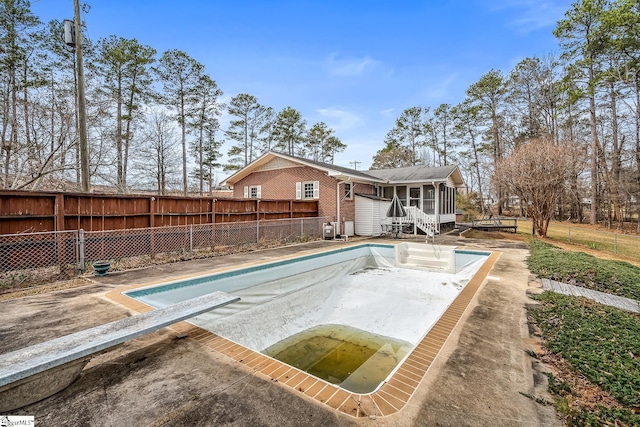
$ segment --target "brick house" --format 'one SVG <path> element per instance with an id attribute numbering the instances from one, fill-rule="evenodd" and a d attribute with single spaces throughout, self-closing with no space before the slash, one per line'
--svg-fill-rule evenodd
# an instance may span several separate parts
<path id="1" fill-rule="evenodd" d="M 222 184 L 233 187 L 233 198 L 296 199 L 318 199 L 319 216 L 324 217 L 335 224 L 338 233 L 347 234 L 378 235 L 390 220 L 384 214 L 395 194 L 407 208 L 409 215 L 404 221 L 414 224 L 414 232 L 426 231 L 426 222 L 432 223 L 431 230 L 438 232 L 442 229 L 452 228 L 455 223 L 455 189 L 463 186 L 463 180 L 456 166 L 435 167 L 417 166 L 384 170 L 361 171 L 274 152 L 268 152 L 225 180 Z"/>

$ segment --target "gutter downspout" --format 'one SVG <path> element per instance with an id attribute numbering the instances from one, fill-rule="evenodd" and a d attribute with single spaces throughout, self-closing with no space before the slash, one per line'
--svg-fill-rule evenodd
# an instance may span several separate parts
<path id="1" fill-rule="evenodd" d="M 436 230 L 439 234 L 440 230 L 440 189 L 439 182 L 436 186 L 436 182 L 432 182 L 432 186 L 434 187 L 435 203 L 434 209 Z"/>
<path id="2" fill-rule="evenodd" d="M 352 181 L 348 177 L 346 181 L 337 181 L 336 188 L 336 199 L 337 207 L 336 205 L 337 221 L 337 227 L 336 234 L 341 234 L 340 231 L 341 218 L 340 217 L 340 206 L 342 202 L 346 199 L 346 194 L 341 199 L 340 195 L 340 191 L 339 187 L 340 183 L 345 183 L 349 182 L 351 185 L 351 193 L 353 198 L 355 195 L 354 191 L 355 189 L 355 183 L 350 182 Z"/>
<path id="3" fill-rule="evenodd" d="M 337 181 L 336 188 L 336 227 L 335 234 L 341 234 L 340 231 L 340 223 L 341 225 L 340 216 L 340 195 L 339 186 L 342 181 L 336 180 Z"/>

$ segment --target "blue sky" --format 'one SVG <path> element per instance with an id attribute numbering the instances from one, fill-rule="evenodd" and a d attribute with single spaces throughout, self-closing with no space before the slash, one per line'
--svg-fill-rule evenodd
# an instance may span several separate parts
<path id="1" fill-rule="evenodd" d="M 327 123 L 347 146 L 347 150 L 336 157 L 336 164 L 349 167 L 351 161 L 359 161 L 358 169 L 368 169 L 374 155 L 383 145 L 384 137 L 404 109 L 420 105 L 434 108 L 443 103 L 457 104 L 464 99 L 466 89 L 492 68 L 508 73 L 521 59 L 558 52 L 558 44 L 551 33 L 572 2 L 568 0 L 514 0 L 334 1 L 254 1 L 88 0 L 91 9 L 85 16 L 88 35 L 94 40 L 114 34 L 152 46 L 160 53 L 173 48 L 182 50 L 205 65 L 208 72 L 224 92 L 224 100 L 243 92 L 256 96 L 261 103 L 279 111 L 288 105 L 300 111 L 310 126 L 319 121 Z M 73 18 L 73 0 L 32 0 L 32 11 L 43 20 Z"/>

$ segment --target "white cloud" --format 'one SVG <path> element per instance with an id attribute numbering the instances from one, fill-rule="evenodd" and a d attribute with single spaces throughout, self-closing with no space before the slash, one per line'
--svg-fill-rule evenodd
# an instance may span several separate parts
<path id="1" fill-rule="evenodd" d="M 572 3 L 568 0 L 504 0 L 500 2 L 489 2 L 491 10 L 504 10 L 509 9 L 513 10 L 514 18 L 508 24 L 520 34 L 527 34 L 539 29 L 548 27 L 555 26 L 557 21 L 563 19 L 565 13 Z"/>
<path id="2" fill-rule="evenodd" d="M 385 117 L 392 117 L 395 110 L 394 108 L 388 108 L 379 111 L 380 115 L 384 116 Z"/>
<path id="3" fill-rule="evenodd" d="M 356 127 L 363 123 L 362 117 L 355 113 L 347 110 L 341 107 L 330 107 L 326 108 L 318 109 L 315 111 L 321 116 L 328 126 L 334 129 L 338 132 L 348 130 Z"/>
<path id="4" fill-rule="evenodd" d="M 338 58 L 336 54 L 331 54 L 327 60 L 327 68 L 330 74 L 334 76 L 356 76 L 361 75 L 367 71 L 374 68 L 379 65 L 379 61 L 377 61 L 368 56 L 361 58 Z"/>
<path id="5" fill-rule="evenodd" d="M 437 100 L 441 100 L 448 97 L 450 94 L 450 90 L 451 86 L 455 83 L 458 77 L 458 73 L 454 73 L 444 77 L 442 80 L 433 83 L 428 89 L 427 87 L 426 96 L 429 98 Z"/>

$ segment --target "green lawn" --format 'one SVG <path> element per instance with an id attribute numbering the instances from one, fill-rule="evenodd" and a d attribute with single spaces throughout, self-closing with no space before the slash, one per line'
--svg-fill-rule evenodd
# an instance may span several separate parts
<path id="1" fill-rule="evenodd" d="M 535 297 L 541 307 L 529 310 L 530 315 L 539 327 L 548 350 L 566 360 L 575 371 L 572 375 L 582 375 L 595 385 L 608 392 L 619 402 L 618 406 L 600 406 L 594 409 L 580 406 L 580 399 L 566 382 L 549 374 L 549 389 L 556 397 L 556 407 L 565 418 L 568 425 L 591 426 L 611 425 L 624 426 L 640 425 L 640 316 L 598 304 L 592 301 L 576 297 L 546 292 Z M 569 252 L 537 240 L 532 240 L 529 268 L 538 275 L 636 299 L 640 294 L 640 268 L 623 262 L 602 260 L 583 253 Z"/>
<path id="2" fill-rule="evenodd" d="M 540 277 L 578 285 L 587 288 L 633 299 L 640 300 L 640 268 L 622 261 L 602 260 L 586 253 L 566 251 L 536 239 L 530 243 L 531 254 L 528 260 L 529 269 L 535 274 Z"/>

